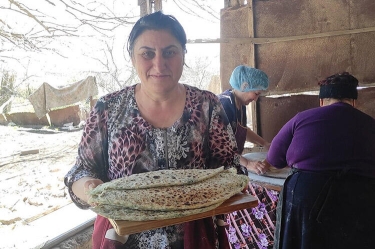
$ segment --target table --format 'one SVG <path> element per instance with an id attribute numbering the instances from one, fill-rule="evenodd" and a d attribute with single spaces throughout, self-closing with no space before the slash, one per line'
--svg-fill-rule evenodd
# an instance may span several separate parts
<path id="1" fill-rule="evenodd" d="M 272 167 L 271 171 L 263 175 L 258 175 L 249 171 L 248 175 L 251 181 L 269 189 L 272 189 L 277 191 L 280 192 L 283 185 L 287 176 L 289 175 L 290 169 L 290 168 L 277 169 L 273 168 Z M 267 152 L 256 152 L 252 153 L 248 153 L 243 155 L 246 159 L 261 161 L 265 160 L 267 155 Z"/>
<path id="2" fill-rule="evenodd" d="M 228 225 L 226 228 L 230 244 L 232 248 L 242 248 L 241 246 L 247 245 L 243 248 L 267 248 L 271 249 L 273 246 L 273 242 L 276 219 L 276 208 L 279 194 L 286 178 L 289 173 L 290 169 L 286 168 L 280 170 L 274 169 L 263 175 L 259 175 L 249 172 L 248 175 L 250 179 L 249 188 L 250 193 L 259 199 L 259 206 L 249 209 L 240 210 L 227 215 L 227 221 Z M 267 152 L 253 152 L 242 155 L 248 159 L 262 161 L 266 158 Z"/>

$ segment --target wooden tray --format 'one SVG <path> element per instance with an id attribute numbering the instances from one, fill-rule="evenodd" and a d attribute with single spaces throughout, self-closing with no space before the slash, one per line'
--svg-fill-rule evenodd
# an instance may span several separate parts
<path id="1" fill-rule="evenodd" d="M 253 196 L 249 194 L 240 193 L 233 196 L 218 207 L 212 210 L 202 213 L 177 218 L 160 220 L 140 221 L 115 220 L 109 219 L 117 234 L 121 236 L 140 232 L 142 231 L 154 229 L 186 222 L 204 218 L 213 216 L 221 214 L 224 214 L 239 210 L 244 209 L 255 207 L 258 205 L 258 200 Z"/>

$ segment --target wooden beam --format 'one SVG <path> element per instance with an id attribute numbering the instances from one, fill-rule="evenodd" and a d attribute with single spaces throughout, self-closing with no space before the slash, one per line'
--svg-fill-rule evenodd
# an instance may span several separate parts
<path id="1" fill-rule="evenodd" d="M 327 37 L 347 35 L 353 34 L 364 33 L 375 32 L 375 27 L 368 27 L 368 28 L 334 31 L 322 33 L 304 35 L 294 36 L 283 37 L 269 38 L 250 37 L 238 38 L 229 38 L 207 39 L 201 39 L 189 40 L 186 42 L 191 43 L 232 43 L 230 44 L 237 43 L 262 44 L 267 44 L 272 43 L 292 41 L 308 39 L 320 38 Z"/>

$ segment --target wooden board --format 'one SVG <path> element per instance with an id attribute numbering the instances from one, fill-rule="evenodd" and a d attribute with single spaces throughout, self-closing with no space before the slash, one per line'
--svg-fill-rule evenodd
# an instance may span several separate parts
<path id="1" fill-rule="evenodd" d="M 233 196 L 218 207 L 212 210 L 202 213 L 177 218 L 160 220 L 142 221 L 137 221 L 115 220 L 109 219 L 117 234 L 121 236 L 136 233 L 143 231 L 154 229 L 167 226 L 174 225 L 186 222 L 200 219 L 217 215 L 224 214 L 239 210 L 244 209 L 255 207 L 259 204 L 257 198 L 249 194 L 240 193 Z"/>

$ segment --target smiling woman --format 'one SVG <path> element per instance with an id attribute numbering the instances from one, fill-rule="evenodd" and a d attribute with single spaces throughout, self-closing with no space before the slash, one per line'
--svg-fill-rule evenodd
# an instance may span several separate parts
<path id="1" fill-rule="evenodd" d="M 128 51 L 140 80 L 139 83 L 109 94 L 99 99 L 87 122 L 79 148 L 76 163 L 65 177 L 65 182 L 74 203 L 79 207 L 85 209 L 90 208 L 87 191 L 112 180 L 146 172 L 161 170 L 196 169 L 236 168 L 235 173 L 246 174 L 246 169 L 240 165 L 234 135 L 224 110 L 217 96 L 210 92 L 186 85 L 179 82 L 183 69 L 186 47 L 186 35 L 180 23 L 172 16 L 157 12 L 143 17 L 136 22 L 129 36 Z M 118 235 L 108 219 L 98 215 L 95 222 L 93 236 L 93 249 L 110 248 L 215 248 L 216 244 L 228 249 L 229 245 L 224 226 L 219 226 L 218 217 L 211 217 L 124 236 Z"/>
<path id="2" fill-rule="evenodd" d="M 182 73 L 184 54 L 182 47 L 174 36 L 168 31 L 162 30 L 163 31 L 147 30 L 137 40 L 132 58 L 133 64 L 139 76 L 141 83 L 136 86 L 135 91 L 136 100 L 139 105 L 139 109 L 143 117 L 150 123 L 156 127 L 162 128 L 171 126 L 180 116 L 184 108 L 186 96 L 185 88 L 178 83 Z"/>

